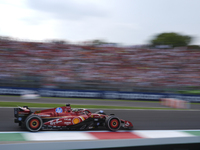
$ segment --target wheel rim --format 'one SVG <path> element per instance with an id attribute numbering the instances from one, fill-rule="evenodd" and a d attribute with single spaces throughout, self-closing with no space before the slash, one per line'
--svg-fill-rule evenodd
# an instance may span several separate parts
<path id="1" fill-rule="evenodd" d="M 40 126 L 40 120 L 39 120 L 35 118 L 34 118 L 30 120 L 29 123 L 29 127 L 34 130 L 37 130 Z"/>
<path id="2" fill-rule="evenodd" d="M 119 120 L 117 119 L 112 119 L 110 122 L 110 127 L 114 129 L 118 128 L 119 126 Z"/>

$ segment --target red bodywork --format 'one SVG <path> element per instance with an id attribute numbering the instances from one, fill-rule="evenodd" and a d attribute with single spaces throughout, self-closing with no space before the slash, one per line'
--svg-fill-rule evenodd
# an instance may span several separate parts
<path id="1" fill-rule="evenodd" d="M 28 117 L 25 117 L 24 122 L 27 125 L 31 125 L 31 129 L 35 127 L 35 128 L 38 126 L 34 125 L 37 124 L 41 122 L 42 122 L 42 126 L 43 128 L 60 127 L 58 128 L 67 127 L 74 127 L 78 128 L 91 129 L 98 126 L 107 126 L 111 130 L 116 127 L 117 130 L 122 127 L 124 128 L 131 129 L 133 128 L 132 122 L 121 119 L 118 119 L 118 118 L 112 115 L 107 115 L 103 112 L 104 113 L 100 113 L 100 111 L 95 113 L 91 113 L 88 109 L 71 109 L 71 105 L 66 105 L 66 106 L 49 109 L 48 109 L 37 111 L 35 111 L 32 115 L 30 109 L 22 107 L 21 107 L 19 112 L 18 110 L 18 116 L 14 116 L 17 118 L 22 114 L 24 114 Z M 34 119 L 28 119 L 29 123 L 27 123 L 26 118 L 30 118 L 31 115 L 36 117 L 36 121 L 34 122 Z M 42 119 L 42 121 L 37 121 L 38 117 Z M 31 122 L 35 123 L 36 124 L 30 124 L 33 123 Z M 19 117 L 18 120 L 20 120 Z M 106 121 L 109 120 L 109 124 L 108 121 Z M 23 119 L 22 122 L 23 124 Z M 120 127 L 117 126 L 119 125 Z"/>

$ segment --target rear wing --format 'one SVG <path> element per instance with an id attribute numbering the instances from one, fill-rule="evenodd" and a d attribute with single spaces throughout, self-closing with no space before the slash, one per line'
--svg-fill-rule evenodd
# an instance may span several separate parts
<path id="1" fill-rule="evenodd" d="M 24 122 L 27 117 L 31 114 L 32 114 L 31 110 L 27 107 L 29 106 L 25 106 L 21 107 L 19 106 L 16 108 L 14 108 L 14 115 L 15 119 L 14 122 L 17 123 L 22 124 L 20 123 Z"/>

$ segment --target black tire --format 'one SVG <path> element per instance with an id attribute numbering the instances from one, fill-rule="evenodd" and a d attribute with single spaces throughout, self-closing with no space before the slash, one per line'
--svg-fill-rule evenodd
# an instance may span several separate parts
<path id="1" fill-rule="evenodd" d="M 107 128 L 111 131 L 115 131 L 119 130 L 121 126 L 121 122 L 119 118 L 114 116 L 108 116 L 110 117 L 106 118 L 105 124 Z"/>
<path id="2" fill-rule="evenodd" d="M 39 116 L 35 115 L 31 115 L 27 117 L 25 121 L 25 125 L 28 130 L 32 132 L 36 132 L 40 130 L 42 128 L 43 122 L 41 118 Z"/>

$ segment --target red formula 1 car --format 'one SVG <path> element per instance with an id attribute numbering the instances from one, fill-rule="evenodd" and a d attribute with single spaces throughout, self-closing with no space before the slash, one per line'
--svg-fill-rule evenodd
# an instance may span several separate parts
<path id="1" fill-rule="evenodd" d="M 49 109 L 47 109 L 39 111 L 31 112 L 31 110 L 26 106 L 20 107 L 18 108 L 14 108 L 15 123 L 19 123 L 19 126 L 25 127 L 30 131 L 34 132 L 38 131 L 42 129 L 47 129 L 52 130 L 50 129 L 71 130 L 81 130 L 94 129 L 103 126 L 112 131 L 116 131 L 121 128 L 128 129 L 132 129 L 133 127 L 132 123 L 129 121 L 124 120 L 120 119 L 112 114 L 110 115 L 106 115 L 102 110 L 95 112 L 97 113 L 92 113 L 87 109 L 71 109 L 71 108 L 70 104 L 66 104 L 66 106 Z"/>

